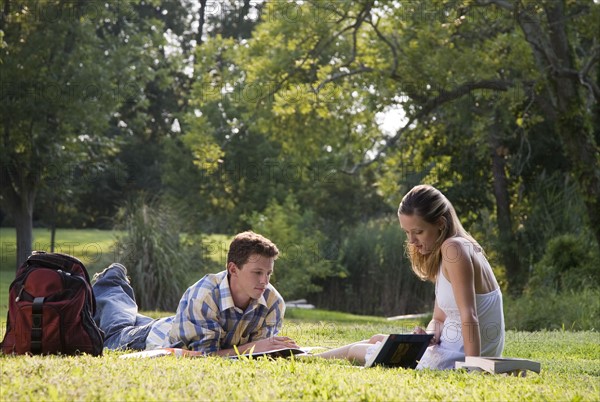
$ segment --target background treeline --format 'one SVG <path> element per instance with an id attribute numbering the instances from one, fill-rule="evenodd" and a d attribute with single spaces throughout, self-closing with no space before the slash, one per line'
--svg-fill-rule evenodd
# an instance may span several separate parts
<path id="1" fill-rule="evenodd" d="M 204 261 L 207 271 L 217 269 L 198 246 L 204 233 L 233 233 L 250 228 L 273 238 L 283 251 L 274 279 L 285 298 L 307 298 L 320 307 L 366 314 L 392 315 L 426 311 L 433 301 L 432 285 L 420 282 L 411 274 L 395 212 L 402 195 L 415 184 L 432 183 L 448 195 L 467 229 L 482 243 L 507 294 L 523 297 L 513 311 L 550 295 L 580 293 L 595 299 L 600 282 L 600 169 L 598 145 L 600 138 L 600 47 L 597 33 L 600 5 L 593 1 L 417 1 L 388 3 L 371 1 L 171 1 L 46 2 L 6 1 L 0 13 L 1 224 L 16 227 L 18 262 L 31 251 L 32 226 L 122 228 L 129 233 L 123 244 L 136 244 L 122 256 L 132 268 L 145 307 L 171 309 L 182 289 L 188 261 Z"/>

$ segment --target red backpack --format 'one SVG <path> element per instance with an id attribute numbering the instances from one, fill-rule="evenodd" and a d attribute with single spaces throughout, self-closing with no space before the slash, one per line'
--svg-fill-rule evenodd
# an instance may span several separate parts
<path id="1" fill-rule="evenodd" d="M 35 252 L 18 268 L 15 280 L 10 284 L 6 335 L 1 345 L 4 354 L 58 354 L 71 355 L 85 353 L 97 356 L 102 354 L 104 333 L 98 328 L 93 318 L 96 306 L 88 272 L 82 262 L 76 258 L 65 254 L 39 252 Z"/>

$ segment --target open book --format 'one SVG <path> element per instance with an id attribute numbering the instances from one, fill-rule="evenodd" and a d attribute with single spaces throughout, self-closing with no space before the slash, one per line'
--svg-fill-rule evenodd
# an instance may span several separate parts
<path id="1" fill-rule="evenodd" d="M 123 359 L 136 358 L 153 358 L 173 355 L 177 357 L 203 357 L 208 356 L 201 352 L 194 351 L 178 348 L 158 348 L 160 349 L 147 350 L 125 354 L 119 357 Z M 256 357 L 265 356 L 274 358 L 279 357 L 288 357 L 294 355 L 307 354 L 314 349 L 323 349 L 319 347 L 304 347 L 300 348 L 288 348 L 269 350 L 271 351 L 247 353 L 238 355 L 226 356 L 226 357 L 234 359 L 241 357 Z"/>
<path id="2" fill-rule="evenodd" d="M 415 368 L 428 346 L 433 335 L 429 334 L 390 334 L 379 344 L 377 349 L 371 353 L 365 363 L 365 367 L 371 367 L 376 365 L 380 365 L 388 367 L 392 367 Z"/>
<path id="3" fill-rule="evenodd" d="M 166 356 L 173 355 L 177 357 L 203 357 L 206 355 L 203 353 L 189 350 L 178 348 L 158 348 L 160 349 L 146 350 L 137 352 L 127 353 L 118 357 L 122 359 L 139 358 L 153 358 Z"/>
<path id="4" fill-rule="evenodd" d="M 541 363 L 526 359 L 514 358 L 490 357 L 470 356 L 465 356 L 465 362 L 455 362 L 455 368 L 463 368 L 472 371 L 483 371 L 494 374 L 504 373 L 517 374 L 529 370 L 540 374 L 541 368 Z"/>
<path id="5" fill-rule="evenodd" d="M 226 356 L 232 359 L 236 359 L 240 357 L 259 357 L 264 356 L 272 358 L 285 357 L 283 358 L 289 357 L 293 355 L 305 355 L 309 354 L 312 350 L 317 349 L 324 349 L 320 347 L 301 347 L 299 348 L 284 348 L 271 350 L 263 352 L 261 352 L 243 353 L 245 354 Z"/>

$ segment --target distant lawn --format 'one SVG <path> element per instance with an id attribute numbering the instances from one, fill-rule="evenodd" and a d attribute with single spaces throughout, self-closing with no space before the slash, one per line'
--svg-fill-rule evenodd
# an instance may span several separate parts
<path id="1" fill-rule="evenodd" d="M 98 271 L 109 261 L 113 261 L 116 250 L 114 246 L 116 238 L 122 232 L 94 229 L 56 229 L 55 252 L 59 252 L 73 255 L 81 259 L 91 273 Z M 0 228 L 1 253 L 0 260 L 0 271 L 14 271 L 16 266 L 16 232 L 14 228 Z M 33 231 L 33 240 L 32 249 L 50 252 L 50 230 L 36 227 Z"/>
<path id="2" fill-rule="evenodd" d="M 88 229 L 56 229 L 55 252 L 59 252 L 73 255 L 81 260 L 89 271 L 90 276 L 106 267 L 118 259 L 116 254 L 128 245 L 118 245 L 116 236 L 123 236 L 124 232 L 108 230 Z M 15 277 L 16 263 L 16 232 L 14 228 L 0 228 L 0 320 L 4 321 L 6 315 L 9 285 Z M 230 240 L 229 236 L 216 234 L 206 236 L 198 246 L 203 248 L 207 256 L 224 268 Z M 36 227 L 33 231 L 33 250 L 50 251 L 50 230 Z M 192 266 L 190 270 L 190 276 L 194 277 L 195 271 L 203 267 Z M 185 234 L 181 237 L 185 240 Z"/>
<path id="3" fill-rule="evenodd" d="M 59 252 L 74 255 L 84 263 L 90 274 L 98 272 L 117 259 L 117 253 L 128 245 L 117 245 L 117 236 L 123 236 L 125 232 L 109 230 L 89 229 L 56 229 L 55 252 Z M 16 232 L 14 228 L 0 228 L 0 272 L 14 272 L 16 267 Z M 202 246 L 207 256 L 225 266 L 228 247 L 231 239 L 228 235 L 212 234 L 206 236 L 202 241 Z M 50 230 L 36 227 L 33 231 L 33 238 L 32 250 L 50 251 Z M 185 233 L 181 237 L 185 241 Z"/>

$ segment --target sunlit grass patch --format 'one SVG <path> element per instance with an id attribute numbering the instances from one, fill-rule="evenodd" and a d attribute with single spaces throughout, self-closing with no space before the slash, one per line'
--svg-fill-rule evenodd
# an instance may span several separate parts
<path id="1" fill-rule="evenodd" d="M 180 400 L 356 400 L 379 401 L 402 400 L 532 400 L 569 400 L 594 401 L 598 399 L 599 369 L 597 334 L 590 332 L 575 334 L 568 332 L 538 333 L 531 337 L 537 342 L 536 355 L 542 362 L 541 374 L 529 373 L 525 378 L 471 373 L 460 371 L 423 371 L 378 368 L 364 369 L 339 360 L 325 360 L 318 358 L 268 359 L 264 358 L 233 360 L 215 357 L 203 358 L 178 358 L 171 356 L 153 359 L 118 359 L 123 352 L 107 352 L 100 359 L 88 356 L 74 357 L 14 357 L 0 356 L 0 400 L 101 400 L 105 401 L 142 400 L 161 401 Z M 585 359 L 580 355 L 553 357 L 554 343 L 569 344 L 571 340 L 592 354 Z M 507 337 L 510 345 L 519 345 L 519 333 L 510 332 Z M 314 322 L 306 322 L 308 332 Z M 525 350 L 512 347 L 511 351 Z"/>

